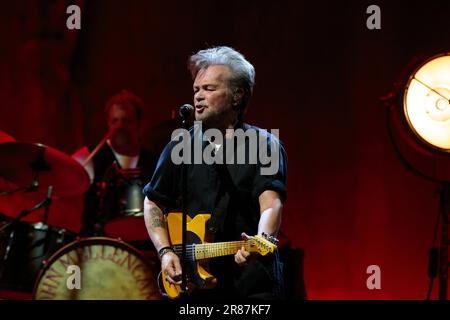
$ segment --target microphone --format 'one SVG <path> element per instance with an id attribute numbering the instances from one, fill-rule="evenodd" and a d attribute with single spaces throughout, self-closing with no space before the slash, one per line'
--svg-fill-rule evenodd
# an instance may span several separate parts
<path id="1" fill-rule="evenodd" d="M 188 104 L 185 104 L 181 106 L 179 110 L 179 115 L 184 119 L 188 119 L 190 117 L 194 110 L 194 107 L 192 105 Z"/>

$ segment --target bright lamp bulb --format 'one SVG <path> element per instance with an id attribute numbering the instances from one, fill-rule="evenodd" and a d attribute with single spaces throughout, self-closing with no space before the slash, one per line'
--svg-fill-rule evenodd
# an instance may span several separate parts
<path id="1" fill-rule="evenodd" d="M 404 112 L 410 126 L 417 136 L 429 145 L 442 151 L 450 152 L 450 53 L 432 58 L 418 68 L 408 81 L 404 98 Z"/>

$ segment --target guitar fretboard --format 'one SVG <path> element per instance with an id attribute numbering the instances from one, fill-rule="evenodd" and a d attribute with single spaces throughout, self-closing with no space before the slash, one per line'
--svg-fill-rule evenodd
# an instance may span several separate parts
<path id="1" fill-rule="evenodd" d="M 248 241 L 235 241 L 233 242 L 222 242 L 216 243 L 200 244 L 195 246 L 195 256 L 196 260 L 206 259 L 210 258 L 236 254 L 237 251 L 243 247 L 248 251 L 253 251 Z"/>
<path id="2" fill-rule="evenodd" d="M 208 243 L 204 244 L 188 245 L 186 249 L 187 255 L 188 260 L 200 260 L 229 255 L 234 255 L 237 251 L 243 247 L 250 252 L 255 251 L 248 241 L 231 241 L 233 242 L 228 242 Z M 176 253 L 181 255 L 181 246 L 178 245 L 174 247 Z"/>

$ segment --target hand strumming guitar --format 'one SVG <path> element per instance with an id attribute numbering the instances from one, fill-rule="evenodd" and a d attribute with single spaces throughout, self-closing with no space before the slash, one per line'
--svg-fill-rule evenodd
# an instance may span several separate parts
<path id="1" fill-rule="evenodd" d="M 173 252 L 166 252 L 161 258 L 161 267 L 162 271 L 164 271 L 166 275 L 166 279 L 172 284 L 182 285 L 181 284 L 181 280 L 182 270 L 180 260 L 178 256 Z"/>

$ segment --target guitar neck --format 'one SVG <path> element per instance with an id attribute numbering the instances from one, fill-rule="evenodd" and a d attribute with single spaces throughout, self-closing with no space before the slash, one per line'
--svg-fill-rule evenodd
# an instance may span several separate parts
<path id="1" fill-rule="evenodd" d="M 213 243 L 199 244 L 194 246 L 194 252 L 195 260 L 199 260 L 212 258 L 236 254 L 237 251 L 243 247 L 249 252 L 258 251 L 253 248 L 248 241 L 234 241 L 230 242 L 223 242 Z"/>

